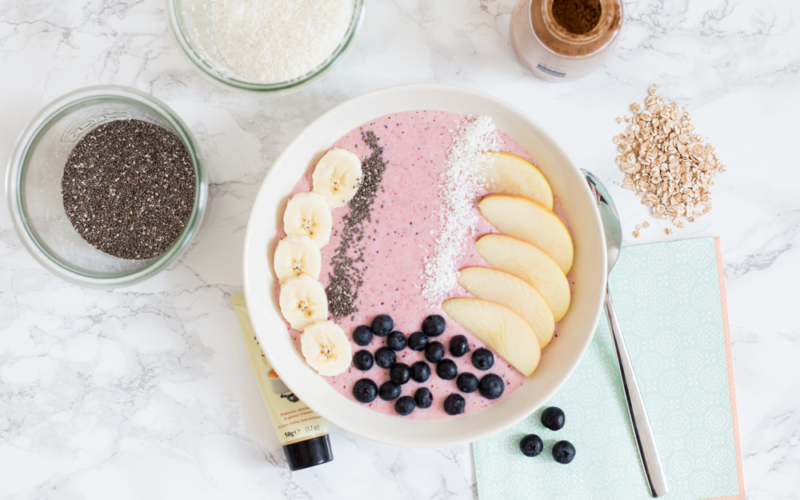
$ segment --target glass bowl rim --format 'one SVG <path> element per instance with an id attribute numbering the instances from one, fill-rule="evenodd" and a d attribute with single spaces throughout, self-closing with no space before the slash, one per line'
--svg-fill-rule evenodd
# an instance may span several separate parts
<path id="1" fill-rule="evenodd" d="M 28 124 L 18 137 L 8 164 L 6 179 L 6 193 L 9 209 L 15 229 L 22 243 L 32 256 L 50 272 L 72 283 L 99 288 L 109 288 L 131 285 L 153 276 L 170 264 L 188 245 L 198 231 L 205 213 L 208 194 L 208 179 L 197 142 L 188 127 L 174 111 L 154 97 L 135 89 L 113 85 L 104 85 L 82 88 L 66 94 L 47 104 Z M 86 272 L 57 256 L 40 238 L 27 220 L 24 190 L 24 180 L 30 157 L 43 134 L 48 131 L 54 121 L 95 101 L 115 101 L 145 110 L 168 123 L 177 133 L 192 159 L 195 176 L 195 196 L 191 214 L 182 232 L 168 249 L 142 266 L 131 270 L 106 274 Z"/>
<path id="2" fill-rule="evenodd" d="M 348 31 L 335 53 L 320 67 L 299 78 L 282 82 L 260 84 L 228 77 L 219 73 L 200 56 L 185 36 L 178 19 L 177 4 L 178 0 L 166 0 L 166 8 L 169 28 L 181 49 L 187 57 L 203 74 L 224 85 L 242 90 L 261 93 L 280 94 L 293 92 L 303 89 L 324 78 L 341 60 L 351 47 L 363 21 L 366 0 L 354 0 L 355 7 Z"/>

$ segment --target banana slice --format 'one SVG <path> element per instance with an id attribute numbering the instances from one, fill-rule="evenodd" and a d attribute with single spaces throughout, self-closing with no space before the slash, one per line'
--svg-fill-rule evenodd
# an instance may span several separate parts
<path id="1" fill-rule="evenodd" d="M 331 211 L 325 199 L 319 194 L 311 192 L 302 192 L 294 195 L 287 204 L 283 219 L 285 232 L 289 235 L 307 236 L 312 239 L 319 249 L 327 244 L 330 238 L 332 223 Z"/>
<path id="2" fill-rule="evenodd" d="M 302 331 L 308 326 L 319 321 L 327 320 L 328 310 L 327 296 L 323 287 L 314 277 L 306 275 L 300 275 L 286 279 L 281 286 L 279 300 L 281 311 L 284 317 L 295 330 Z"/>
<path id="3" fill-rule="evenodd" d="M 362 176 L 361 160 L 353 153 L 337 147 L 327 152 L 316 165 L 313 175 L 313 191 L 323 196 L 331 208 L 336 208 L 344 205 L 350 201 L 357 192 Z"/>
<path id="4" fill-rule="evenodd" d="M 343 372 L 349 368 L 352 358 L 350 343 L 342 328 L 332 321 L 322 321 L 309 326 L 301 336 L 301 350 L 308 364 L 320 374 L 324 376 L 333 376 Z"/>
<path id="5" fill-rule="evenodd" d="M 307 236 L 289 235 L 278 242 L 275 250 L 273 263 L 275 272 L 281 284 L 290 277 L 306 274 L 318 280 L 321 269 L 321 254 L 319 249 L 314 242 Z"/>

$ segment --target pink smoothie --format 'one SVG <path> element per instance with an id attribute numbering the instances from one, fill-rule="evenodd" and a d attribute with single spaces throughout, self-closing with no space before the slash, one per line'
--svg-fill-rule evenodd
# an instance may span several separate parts
<path id="1" fill-rule="evenodd" d="M 430 304 L 421 295 L 424 260 L 435 248 L 435 233 L 439 228 L 438 212 L 441 207 L 438 195 L 449 151 L 456 133 L 466 118 L 461 115 L 437 111 L 412 111 L 382 117 L 365 124 L 342 137 L 332 146 L 349 150 L 361 158 L 369 157 L 373 152 L 362 139 L 362 132 L 372 131 L 378 138 L 386 165 L 378 195 L 372 205 L 371 221 L 365 223 L 364 237 L 359 243 L 364 253 L 364 261 L 358 264 L 363 270 L 363 285 L 359 288 L 355 314 L 335 320 L 350 337 L 355 327 L 369 324 L 378 314 L 388 314 L 394 319 L 395 329 L 408 335 L 420 330 L 423 319 L 430 314 L 439 314 L 447 320 L 447 329 L 443 335 L 434 339 L 443 343 L 447 349 L 446 357 L 456 361 L 460 373 L 471 372 L 479 378 L 488 373 L 498 374 L 506 382 L 505 392 L 499 400 L 487 400 L 478 393 L 461 394 L 454 381 L 440 380 L 431 364 L 431 377 L 422 385 L 412 380 L 402 386 L 402 395 L 413 396 L 418 387 L 429 387 L 434 397 L 433 406 L 427 409 L 417 409 L 405 418 L 431 420 L 451 417 L 443 409 L 443 403 L 448 394 L 459 393 L 467 400 L 464 414 L 475 412 L 507 397 L 524 383 L 525 377 L 495 354 L 495 365 L 486 373 L 474 368 L 469 354 L 455 359 L 449 354 L 449 341 L 454 335 L 464 334 L 469 340 L 471 351 L 487 345 L 446 316 L 439 304 Z M 340 393 L 357 404 L 352 394 L 352 386 L 358 379 L 371 378 L 379 385 L 389 380 L 388 371 L 376 366 L 364 373 L 352 366 L 344 373 L 327 379 Z M 328 286 L 331 271 L 331 258 L 341 241 L 342 220 L 351 208 L 345 206 L 333 210 L 333 233 L 330 241 L 322 250 L 321 284 Z M 458 269 L 469 266 L 488 266 L 470 242 L 458 264 Z M 532 156 L 514 141 L 500 132 L 502 149 L 536 163 Z M 411 365 L 417 361 L 425 361 L 423 353 L 406 349 L 397 353 L 397 361 Z M 367 406 L 381 413 L 395 415 L 394 402 L 377 399 Z M 472 241 L 485 234 L 498 232 L 479 215 L 479 224 Z M 312 168 L 295 186 L 293 193 L 311 190 Z M 374 337 L 370 346 L 360 347 L 351 341 L 353 352 L 366 348 L 373 353 L 384 344 L 385 338 Z M 469 293 L 457 285 L 450 297 L 470 297 Z M 290 333 L 299 352 L 301 333 L 290 328 Z M 276 241 L 285 235 L 281 228 Z M 475 202 L 479 201 L 479 193 L 475 193 Z"/>

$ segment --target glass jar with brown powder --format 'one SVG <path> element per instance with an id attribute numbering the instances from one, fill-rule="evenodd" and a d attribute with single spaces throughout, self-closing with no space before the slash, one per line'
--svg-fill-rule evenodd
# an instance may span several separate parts
<path id="1" fill-rule="evenodd" d="M 520 61 L 539 78 L 550 81 L 564 81 L 577 79 L 585 76 L 599 67 L 613 50 L 618 40 L 623 18 L 623 8 L 620 0 L 518 0 L 512 13 L 510 28 L 511 43 Z"/>

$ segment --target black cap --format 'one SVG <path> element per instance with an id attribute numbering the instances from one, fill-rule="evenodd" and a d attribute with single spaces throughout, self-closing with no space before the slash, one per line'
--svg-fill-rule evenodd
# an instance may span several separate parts
<path id="1" fill-rule="evenodd" d="M 326 433 L 326 435 L 283 446 L 289 468 L 292 471 L 299 470 L 323 464 L 333 460 L 332 450 L 330 443 L 329 437 Z"/>

